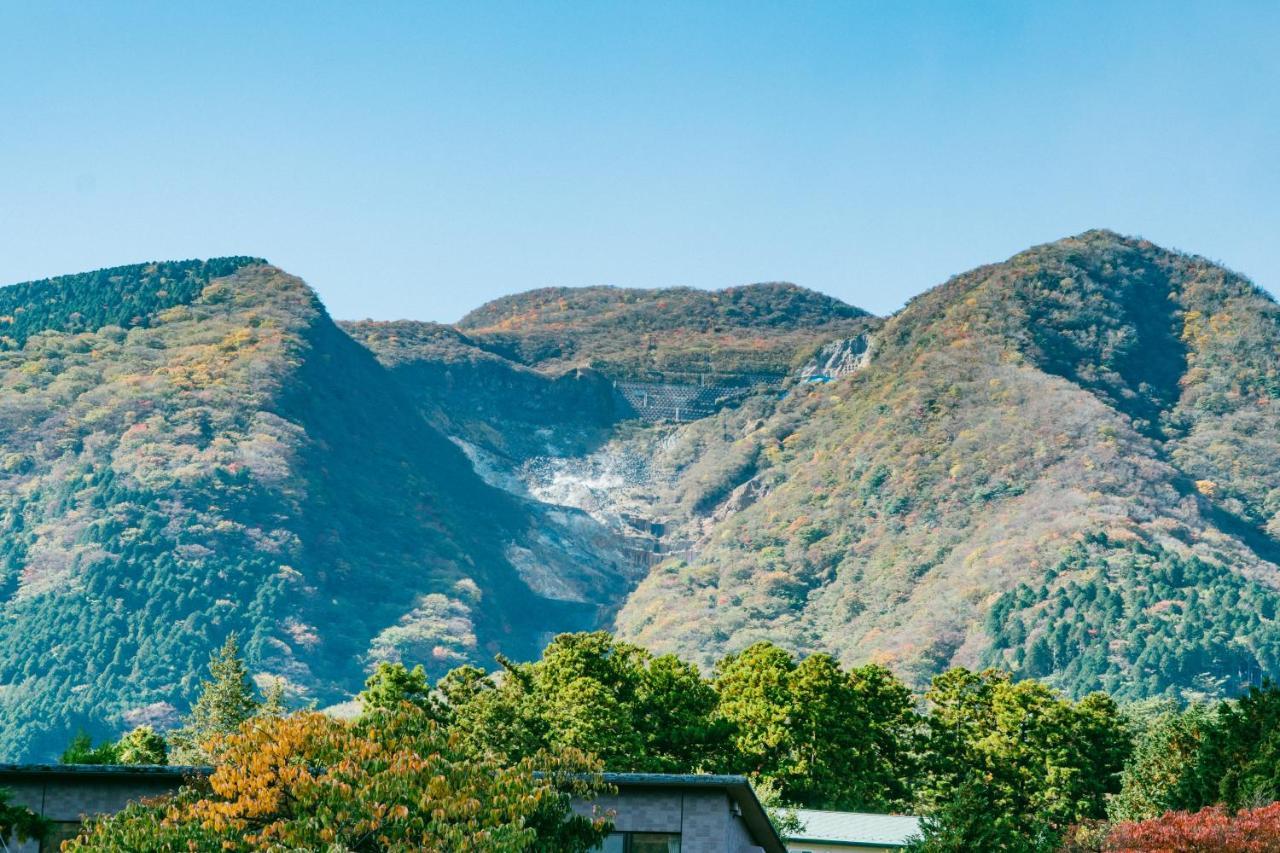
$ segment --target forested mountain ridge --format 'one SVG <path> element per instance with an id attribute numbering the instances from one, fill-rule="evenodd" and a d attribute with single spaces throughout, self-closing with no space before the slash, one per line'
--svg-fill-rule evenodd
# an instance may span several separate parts
<path id="1" fill-rule="evenodd" d="M 675 651 L 704 665 L 762 638 L 801 652 L 829 651 L 848 664 L 887 663 L 917 687 L 950 664 L 1003 666 L 1079 694 L 1100 687 L 1119 697 L 1225 695 L 1280 669 L 1277 578 L 1280 540 L 1280 306 L 1245 279 L 1207 261 L 1100 230 L 1048 244 L 950 279 L 884 320 L 792 284 L 751 285 L 722 291 L 553 288 L 501 298 L 452 326 L 410 321 L 333 323 L 304 283 L 256 258 L 141 265 L 0 288 L 0 756 L 48 755 L 79 724 L 106 734 L 184 710 L 199 662 L 234 629 L 259 680 L 283 678 L 293 702 L 345 699 L 379 660 L 423 662 L 434 676 L 462 662 L 490 665 L 496 652 L 527 658 L 555 631 L 604 626 L 657 651 Z M 637 412 L 636 394 L 697 397 L 695 415 Z"/>
<path id="2" fill-rule="evenodd" d="M 539 538 L 566 522 L 484 484 L 455 445 L 431 427 L 371 354 L 338 329 L 302 281 L 248 258 L 129 267 L 0 290 L 0 300 L 19 319 L 41 305 L 44 320 L 27 322 L 0 355 L 0 524 L 0 755 L 48 755 L 80 724 L 99 732 L 151 719 L 163 723 L 187 705 L 197 663 L 231 631 L 240 631 L 259 678 L 282 678 L 295 700 L 340 701 L 361 683 L 365 668 L 378 659 L 427 659 L 439 671 L 463 661 L 490 659 L 497 650 L 528 655 L 546 632 L 593 622 L 600 590 L 620 585 L 604 555 L 590 565 Z M 557 565 L 559 587 L 549 598 L 534 591 L 508 555 L 515 544 L 535 561 Z"/>
<path id="3" fill-rule="evenodd" d="M 920 682 L 949 663 L 995 663 L 1054 682 L 1074 693 L 1102 687 L 1121 697 L 1230 691 L 1280 668 L 1280 632 L 1275 621 L 1280 411 L 1273 392 L 1280 373 L 1280 310 L 1267 294 L 1219 266 L 1108 232 L 1089 232 L 962 275 L 912 301 L 877 332 L 875 357 L 866 369 L 807 394 L 788 396 L 768 418 L 726 429 L 731 444 L 760 446 L 750 477 L 754 501 L 711 529 L 690 561 L 667 561 L 642 584 L 618 617 L 624 637 L 697 656 L 767 636 L 803 649 L 834 651 L 844 659 L 886 662 Z"/>
<path id="4" fill-rule="evenodd" d="M 795 361 L 810 354 L 814 342 L 852 336 L 875 322 L 864 310 L 789 283 L 763 283 L 710 291 L 689 288 L 625 289 L 611 287 L 547 288 L 500 298 L 469 313 L 457 325 L 477 345 L 525 365 L 556 373 L 572 367 L 594 367 L 616 379 L 671 379 L 737 375 L 781 377 L 797 366 Z"/>

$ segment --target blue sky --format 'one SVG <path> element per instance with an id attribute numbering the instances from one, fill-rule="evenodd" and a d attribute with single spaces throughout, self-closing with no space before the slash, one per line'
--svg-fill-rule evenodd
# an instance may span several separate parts
<path id="1" fill-rule="evenodd" d="M 545 285 L 724 286 L 762 280 L 791 280 L 883 314 L 954 273 L 1090 227 L 1109 227 L 1222 261 L 1276 293 L 1280 277 L 1280 3 L 817 2 L 761 3 L 69 3 L 0 1 L 0 283 L 142 260 L 236 254 L 262 255 L 313 284 L 335 316 L 451 320 L 496 295 Z"/>

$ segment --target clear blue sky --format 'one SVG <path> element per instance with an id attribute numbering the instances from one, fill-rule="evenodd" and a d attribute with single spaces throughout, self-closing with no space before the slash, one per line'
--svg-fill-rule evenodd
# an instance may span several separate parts
<path id="1" fill-rule="evenodd" d="M 335 316 L 453 320 L 490 297 L 544 285 L 721 286 L 764 280 L 792 280 L 883 314 L 953 273 L 1092 226 L 1108 227 L 1223 261 L 1274 291 L 1280 290 L 1280 3 L 1142 2 L 536 3 L 107 3 L 0 0 L 0 283 L 142 260 L 244 253 L 262 255 L 311 282 Z"/>

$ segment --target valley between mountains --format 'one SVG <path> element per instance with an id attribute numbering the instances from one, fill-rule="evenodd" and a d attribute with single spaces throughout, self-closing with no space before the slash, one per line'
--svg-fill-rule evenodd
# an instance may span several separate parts
<path id="1" fill-rule="evenodd" d="M 465 662 L 490 667 L 496 654 L 531 659 L 555 632 L 596 628 L 706 665 L 759 639 L 853 663 L 883 662 L 916 687 L 950 665 L 996 666 L 1039 678 L 1075 696 L 1100 688 L 1120 698 L 1227 696 L 1280 670 L 1280 305 L 1246 278 L 1211 262 L 1107 231 L 1089 231 L 953 277 L 885 319 L 789 283 L 720 289 L 549 288 L 500 298 L 451 325 L 416 322 L 334 322 L 304 282 L 256 258 L 139 264 L 0 288 L 0 758 L 48 758 L 77 727 L 112 735 L 143 722 L 165 726 L 188 708 L 202 662 L 235 630 L 261 683 L 282 679 L 292 703 L 346 701 L 379 660 L 424 664 L 434 677 Z"/>

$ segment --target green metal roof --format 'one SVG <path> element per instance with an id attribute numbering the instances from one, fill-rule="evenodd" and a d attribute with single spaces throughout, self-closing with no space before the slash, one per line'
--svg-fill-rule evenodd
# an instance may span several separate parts
<path id="1" fill-rule="evenodd" d="M 911 838 L 921 834 L 920 817 L 912 816 L 797 809 L 795 813 L 803 828 L 787 836 L 788 843 L 802 842 L 819 843 L 836 846 L 863 847 L 905 847 Z"/>

